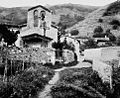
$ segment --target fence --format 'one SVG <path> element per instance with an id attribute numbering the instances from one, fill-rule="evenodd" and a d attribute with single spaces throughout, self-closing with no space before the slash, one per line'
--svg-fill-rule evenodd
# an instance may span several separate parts
<path id="1" fill-rule="evenodd" d="M 33 66 L 37 64 L 49 62 L 53 63 L 55 62 L 54 58 L 55 60 L 54 56 L 55 58 L 55 54 L 54 50 L 47 48 L 27 48 L 19 49 L 15 47 L 11 48 L 5 47 L 0 47 L 0 67 L 1 73 L 5 73 L 3 74 L 4 76 L 4 80 L 5 78 L 5 77 L 12 74 L 12 75 L 16 73 L 17 72 L 19 72 L 25 70 L 25 69 L 31 67 L 29 66 Z"/>

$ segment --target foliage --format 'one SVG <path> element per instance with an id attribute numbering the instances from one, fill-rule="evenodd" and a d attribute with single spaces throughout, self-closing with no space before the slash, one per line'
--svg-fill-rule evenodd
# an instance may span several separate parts
<path id="1" fill-rule="evenodd" d="M 117 45 L 120 46 L 120 36 L 118 36 L 116 42 Z"/>
<path id="2" fill-rule="evenodd" d="M 110 31 L 110 29 L 107 29 L 106 32 L 107 37 L 108 36 L 110 41 L 113 42 L 117 41 L 116 40 L 116 38 Z"/>
<path id="3" fill-rule="evenodd" d="M 94 30 L 94 34 L 99 34 L 103 33 L 103 28 L 101 26 L 97 26 Z"/>
<path id="4" fill-rule="evenodd" d="M 119 20 L 114 19 L 108 24 L 112 25 L 115 25 L 120 26 L 120 21 Z"/>
<path id="5" fill-rule="evenodd" d="M 48 68 L 42 67 L 37 68 L 35 69 L 31 67 L 31 68 L 22 72 L 18 74 L 13 78 L 10 78 L 8 83 L 4 86 L 0 87 L 1 91 L 1 93 L 0 94 L 8 97 L 4 97 L 0 96 L 0 98 L 29 98 L 29 95 L 33 96 L 37 95 L 38 91 L 41 91 L 51 78 L 53 77 L 54 73 L 53 71 Z M 6 89 L 10 94 L 9 95 L 6 93 L 4 95 L 4 92 L 6 92 Z"/>
<path id="6" fill-rule="evenodd" d="M 79 31 L 77 30 L 73 30 L 69 33 L 74 36 L 74 35 L 78 35 L 79 33 Z"/>
<path id="7" fill-rule="evenodd" d="M 117 25 L 113 25 L 112 29 L 113 27 L 113 30 L 117 30 L 118 28 L 118 26 Z"/>
<path id="8" fill-rule="evenodd" d="M 89 41 L 85 41 L 84 44 L 84 49 L 93 48 L 97 48 L 98 47 L 97 44 L 94 40 L 90 38 L 90 39 L 87 40 Z"/>
<path id="9" fill-rule="evenodd" d="M 80 68 L 82 69 L 78 68 L 80 69 L 69 69 L 63 70 L 60 74 L 60 79 L 57 83 L 56 86 L 52 87 L 51 96 L 52 94 L 53 98 L 102 98 L 111 92 L 109 92 L 110 90 L 107 84 L 102 83 L 101 79 L 99 78 L 98 73 L 95 72 L 91 69 L 93 68 Z"/>
<path id="10" fill-rule="evenodd" d="M 120 2 L 116 1 L 116 2 L 111 3 L 106 10 L 103 15 L 104 16 L 110 16 L 118 14 L 119 11 L 120 13 Z"/>
<path id="11" fill-rule="evenodd" d="M 62 49 L 63 47 L 63 43 L 54 42 L 53 44 L 52 42 L 52 47 L 56 49 Z"/>
<path id="12" fill-rule="evenodd" d="M 58 61 L 56 61 L 54 66 L 52 63 L 47 63 L 42 66 L 44 66 L 52 69 L 56 69 L 64 67 L 69 67 L 74 66 L 79 63 L 76 61 L 70 62 L 66 64 L 62 63 L 61 63 Z"/>
<path id="13" fill-rule="evenodd" d="M 100 18 L 98 21 L 98 22 L 102 23 L 103 21 L 104 20 Z"/>
<path id="14" fill-rule="evenodd" d="M 71 42 L 69 43 L 62 43 L 64 44 L 63 49 L 67 49 L 73 51 L 74 53 L 75 48 L 73 43 Z"/>
<path id="15" fill-rule="evenodd" d="M 8 45 L 12 45 L 17 39 L 18 35 L 17 37 L 17 34 L 21 33 L 18 31 L 17 30 L 15 34 L 15 32 L 11 32 L 10 29 L 9 31 L 5 25 L 0 25 L 0 33 L 4 39 L 5 43 L 6 41 Z"/>

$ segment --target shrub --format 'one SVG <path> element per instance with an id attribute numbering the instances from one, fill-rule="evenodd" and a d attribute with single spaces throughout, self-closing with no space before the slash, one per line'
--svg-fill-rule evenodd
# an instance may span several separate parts
<path id="1" fill-rule="evenodd" d="M 56 60 L 55 65 L 51 64 L 52 63 L 47 63 L 42 66 L 44 66 L 52 69 L 56 69 L 64 67 L 69 67 L 74 66 L 79 63 L 76 61 L 70 62 L 66 64 L 62 63 L 61 64 L 58 60 L 57 62 Z"/>
<path id="2" fill-rule="evenodd" d="M 29 98 L 29 95 L 34 96 L 36 96 L 39 90 L 40 92 L 52 77 L 53 77 L 54 73 L 53 71 L 47 68 L 43 67 L 40 67 L 36 69 L 32 68 L 29 69 L 16 75 L 14 78 L 10 78 L 8 83 L 7 84 L 3 83 L 1 83 L 0 88 L 0 98 Z M 2 95 L 6 96 L 7 97 L 2 97 Z M 45 77 L 42 76 L 44 75 Z"/>
<path id="3" fill-rule="evenodd" d="M 118 1 L 111 3 L 106 10 L 103 15 L 104 16 L 108 16 L 117 14 L 120 10 L 120 2 L 116 2 Z"/>
<path id="4" fill-rule="evenodd" d="M 72 36 L 80 34 L 79 33 L 79 31 L 77 30 L 72 30 L 70 33 Z"/>
<path id="5" fill-rule="evenodd" d="M 113 30 L 117 30 L 118 28 L 118 26 L 117 25 L 113 25 L 112 29 L 113 27 Z"/>
<path id="6" fill-rule="evenodd" d="M 113 25 L 120 26 L 120 21 L 115 19 L 113 20 L 108 24 Z"/>
<path id="7" fill-rule="evenodd" d="M 56 42 L 52 43 L 52 47 L 56 49 L 62 49 L 63 47 L 63 43 L 59 43 Z"/>
<path id="8" fill-rule="evenodd" d="M 94 30 L 94 34 L 99 34 L 103 33 L 103 28 L 101 26 L 97 26 Z"/>
<path id="9" fill-rule="evenodd" d="M 107 94 L 108 94 L 110 90 L 109 89 L 108 85 L 107 84 L 103 84 L 101 78 L 99 78 L 98 73 L 93 71 L 91 67 L 89 68 L 69 69 L 63 70 L 60 74 L 60 79 L 57 83 L 56 86 L 52 87 L 51 92 L 52 97 L 55 98 L 102 98 Z"/>
<path id="10" fill-rule="evenodd" d="M 85 46 L 84 45 L 85 49 L 92 48 L 97 48 L 98 47 L 96 42 L 92 39 L 88 39 L 88 41 L 84 42 Z"/>
<path id="11" fill-rule="evenodd" d="M 118 36 L 116 42 L 117 45 L 120 46 L 120 36 Z"/>
<path id="12" fill-rule="evenodd" d="M 99 19 L 98 22 L 102 23 L 103 21 L 103 19 Z"/>

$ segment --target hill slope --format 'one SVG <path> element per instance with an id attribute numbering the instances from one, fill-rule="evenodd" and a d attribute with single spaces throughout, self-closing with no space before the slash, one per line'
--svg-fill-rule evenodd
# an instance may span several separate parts
<path id="1" fill-rule="evenodd" d="M 119 36 L 120 34 L 120 2 L 113 2 L 112 4 L 102 7 L 95 11 L 91 13 L 81 22 L 80 22 L 69 28 L 66 30 L 69 32 L 73 30 L 78 30 L 79 32 L 80 33 L 76 36 L 89 36 L 91 37 L 94 33 L 94 29 L 99 26 L 101 26 L 103 29 L 103 33 L 107 32 L 105 31 L 109 29 L 110 29 L 111 33 L 112 33 L 116 36 Z"/>
<path id="2" fill-rule="evenodd" d="M 83 20 L 86 15 L 88 15 L 88 13 L 90 13 L 98 8 L 99 7 L 85 6 L 81 5 L 69 4 L 65 4 L 61 5 L 49 6 L 48 7 L 55 12 L 55 14 L 53 20 L 54 22 L 59 23 L 60 20 L 62 23 L 66 23 L 67 25 L 70 24 L 74 25 L 77 21 L 79 21 Z M 28 8 L 31 8 L 29 7 L 20 7 L 10 8 L 6 8 L 0 7 L 0 23 L 18 24 L 23 24 L 27 22 L 27 12 Z"/>

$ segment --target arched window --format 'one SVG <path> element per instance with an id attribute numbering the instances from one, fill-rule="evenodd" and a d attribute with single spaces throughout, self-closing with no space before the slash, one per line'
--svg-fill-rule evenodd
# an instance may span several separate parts
<path id="1" fill-rule="evenodd" d="M 40 13 L 40 17 L 42 21 L 43 20 L 44 21 L 46 13 L 43 9 Z"/>
<path id="2" fill-rule="evenodd" d="M 38 27 L 38 10 L 35 10 L 34 13 L 34 27 Z"/>

